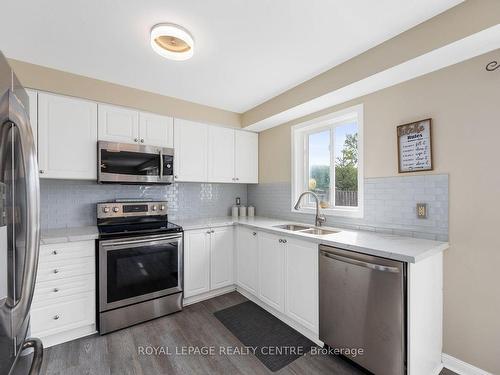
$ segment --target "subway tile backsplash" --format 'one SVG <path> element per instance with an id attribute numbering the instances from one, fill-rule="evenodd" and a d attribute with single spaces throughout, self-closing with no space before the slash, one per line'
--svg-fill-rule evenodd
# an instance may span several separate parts
<path id="1" fill-rule="evenodd" d="M 446 241 L 448 240 L 448 175 L 423 175 L 421 176 L 414 176 L 378 178 L 365 178 L 364 183 L 364 217 L 359 219 L 328 216 L 326 225 L 353 229 L 357 229 Z M 291 184 L 287 182 L 252 185 L 248 185 L 248 203 L 256 206 L 256 215 L 300 221 L 314 222 L 314 216 L 309 214 L 291 213 Z M 428 203 L 428 215 L 426 219 L 417 219 L 416 208 L 416 203 Z"/>
<path id="2" fill-rule="evenodd" d="M 41 225 L 42 229 L 96 225 L 96 203 L 122 198 L 168 200 L 169 220 L 230 215 L 230 210 L 235 201 L 235 197 L 240 197 L 242 204 L 246 204 L 247 198 L 247 186 L 242 184 L 175 183 L 171 185 L 156 185 L 140 186 L 136 185 L 100 184 L 91 181 L 57 180 L 41 179 L 40 184 L 41 206 Z"/>
<path id="3" fill-rule="evenodd" d="M 230 215 L 230 209 L 236 197 L 240 197 L 242 204 L 253 204 L 256 208 L 256 215 L 313 223 L 314 215 L 291 213 L 291 187 L 289 182 L 251 185 L 235 184 L 185 183 L 157 186 L 145 186 L 110 184 L 101 185 L 90 181 L 58 180 L 41 180 L 41 225 L 43 229 L 96 225 L 95 203 L 121 198 L 148 198 L 168 201 L 170 220 L 220 216 Z M 448 175 L 424 175 L 365 179 L 364 217 L 360 219 L 333 217 L 327 217 L 327 225 L 447 241 L 448 237 Z M 417 219 L 416 203 L 428 203 L 428 215 L 426 219 Z"/>

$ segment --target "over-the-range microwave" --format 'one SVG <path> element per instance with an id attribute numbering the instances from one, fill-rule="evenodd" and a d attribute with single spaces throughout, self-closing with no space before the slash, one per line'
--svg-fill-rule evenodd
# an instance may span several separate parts
<path id="1" fill-rule="evenodd" d="M 174 149 L 153 146 L 129 144 L 103 141 L 98 141 L 98 183 L 148 184 L 169 184 L 173 182 L 174 178 L 173 171 L 174 153 Z"/>

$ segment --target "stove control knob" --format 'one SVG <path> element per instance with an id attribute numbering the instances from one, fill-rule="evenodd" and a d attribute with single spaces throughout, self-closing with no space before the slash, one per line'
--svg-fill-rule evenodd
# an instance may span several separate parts
<path id="1" fill-rule="evenodd" d="M 105 213 L 109 213 L 110 212 L 110 208 L 106 206 L 102 208 L 102 211 Z"/>
<path id="2" fill-rule="evenodd" d="M 160 205 L 160 209 L 161 211 L 165 210 L 165 205 Z"/>
<path id="3" fill-rule="evenodd" d="M 152 206 L 152 211 L 156 211 L 157 210 L 157 206 L 155 205 Z"/>
<path id="4" fill-rule="evenodd" d="M 113 212 L 117 213 L 118 211 L 119 213 L 119 208 L 118 207 L 114 207 L 113 210 Z"/>

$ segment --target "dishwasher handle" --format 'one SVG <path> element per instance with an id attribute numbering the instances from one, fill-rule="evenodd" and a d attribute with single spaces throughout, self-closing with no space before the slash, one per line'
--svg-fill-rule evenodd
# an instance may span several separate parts
<path id="1" fill-rule="evenodd" d="M 328 258 L 358 266 L 384 272 L 396 273 L 400 273 L 400 269 L 397 267 L 386 266 L 369 262 L 363 261 L 334 254 L 325 251 L 321 251 L 321 255 Z"/>

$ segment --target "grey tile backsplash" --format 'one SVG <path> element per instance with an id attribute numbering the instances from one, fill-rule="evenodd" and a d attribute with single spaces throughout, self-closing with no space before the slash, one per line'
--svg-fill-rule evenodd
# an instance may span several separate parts
<path id="1" fill-rule="evenodd" d="M 41 205 L 41 225 L 42 229 L 96 225 L 96 203 L 121 198 L 149 198 L 168 201 L 169 220 L 200 217 L 223 216 L 230 215 L 230 210 L 235 201 L 235 197 L 240 197 L 243 205 L 247 200 L 247 186 L 242 184 L 177 183 L 170 185 L 152 186 L 154 185 L 145 186 L 110 184 L 101 185 L 91 181 L 55 180 L 42 179 L 40 183 Z"/>
<path id="2" fill-rule="evenodd" d="M 447 241 L 448 237 L 448 175 L 424 175 L 420 176 L 414 176 L 378 178 L 365 178 L 364 183 L 364 217 L 359 219 L 328 216 L 326 225 L 355 229 L 361 229 L 409 236 Z M 314 216 L 309 214 L 291 213 L 291 185 L 288 181 L 283 183 L 268 183 L 248 186 L 248 203 L 256 206 L 256 215 L 300 221 L 314 222 Z M 428 215 L 426 219 L 417 219 L 416 208 L 416 203 L 428 203 Z"/>
<path id="3" fill-rule="evenodd" d="M 241 197 L 242 204 L 253 204 L 256 208 L 256 215 L 299 221 L 313 222 L 313 215 L 295 213 L 291 213 L 291 187 L 289 182 L 279 183 L 266 183 L 254 185 L 232 184 L 181 183 L 159 186 L 143 186 L 111 184 L 107 185 L 100 185 L 95 182 L 67 180 L 41 180 L 41 224 L 43 229 L 95 225 L 96 221 L 95 203 L 120 198 L 149 198 L 168 201 L 170 220 L 230 215 L 230 209 L 237 197 Z M 328 217 L 327 225 L 347 228 L 368 230 L 447 241 L 448 237 L 448 175 L 424 175 L 416 176 L 377 178 L 365 178 L 364 218 L 360 219 L 333 217 Z M 428 203 L 428 218 L 418 219 L 416 213 L 416 203 Z"/>

